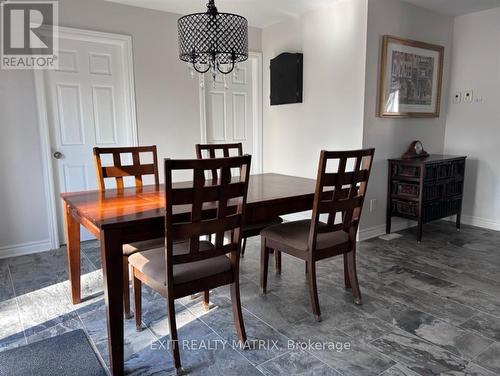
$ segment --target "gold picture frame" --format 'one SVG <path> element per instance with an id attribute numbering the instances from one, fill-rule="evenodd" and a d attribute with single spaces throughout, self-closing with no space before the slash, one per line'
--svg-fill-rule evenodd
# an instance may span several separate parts
<path id="1" fill-rule="evenodd" d="M 444 46 L 442 46 L 386 35 L 383 38 L 382 53 L 381 57 L 378 108 L 377 116 L 381 117 L 396 118 L 435 118 L 440 116 L 440 110 L 443 76 Z"/>

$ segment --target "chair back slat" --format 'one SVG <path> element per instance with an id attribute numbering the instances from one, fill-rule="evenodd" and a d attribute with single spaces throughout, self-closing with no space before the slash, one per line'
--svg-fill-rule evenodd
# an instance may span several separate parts
<path id="1" fill-rule="evenodd" d="M 230 144 L 196 144 L 196 155 L 198 159 L 205 159 L 207 158 L 212 159 L 217 157 L 217 151 L 222 151 L 222 156 L 226 158 L 233 156 L 230 151 L 236 151 L 235 156 L 242 156 L 243 152 L 242 143 L 232 143 Z M 218 179 L 218 173 L 217 169 L 211 169 L 211 173 L 212 179 Z"/>
<path id="2" fill-rule="evenodd" d="M 154 176 L 155 185 L 159 187 L 159 180 L 157 154 L 157 150 L 156 146 L 144 146 L 140 147 L 125 147 L 103 148 L 95 147 L 93 150 L 95 165 L 98 178 L 99 190 L 106 191 L 106 179 L 114 179 L 116 182 L 116 189 L 124 189 L 124 177 L 133 176 L 136 188 L 143 188 L 143 176 L 150 175 Z M 153 163 L 141 164 L 140 153 L 148 153 L 152 154 Z M 103 154 L 112 156 L 113 166 L 103 166 L 102 159 Z M 132 154 L 132 165 L 124 165 L 122 159 L 122 154 Z"/>
<path id="3" fill-rule="evenodd" d="M 239 250 L 241 239 L 241 228 L 243 221 L 247 195 L 251 156 L 246 156 L 200 160 L 165 160 L 166 228 L 167 279 L 169 275 L 169 266 L 180 263 L 186 263 L 208 259 L 224 254 L 231 253 L 232 261 L 239 260 Z M 177 187 L 173 184 L 173 172 L 191 170 L 193 177 L 192 187 L 187 187 L 183 183 Z M 200 251 L 200 235 L 216 234 L 214 249 Z M 175 207 L 181 205 L 191 205 L 191 216 L 189 220 L 183 219 L 176 219 L 173 215 Z M 186 254 L 173 256 L 173 242 L 189 241 L 189 248 Z M 205 178 L 205 171 L 217 170 L 220 178 L 216 180 Z M 241 170 L 242 174 L 236 177 L 232 177 L 230 172 L 233 167 Z M 229 244 L 224 244 L 224 233 L 232 233 Z M 207 205 L 211 210 L 204 210 Z"/>
<path id="4" fill-rule="evenodd" d="M 311 227 L 309 234 L 309 249 L 315 249 L 318 234 L 340 231 L 348 232 L 351 241 L 354 243 L 359 224 L 359 220 L 364 202 L 375 150 L 370 148 L 364 150 L 344 151 L 336 152 L 322 151 L 319 164 Z M 326 172 L 330 163 L 337 165 L 337 172 Z M 327 215 L 326 226 L 320 226 L 320 215 Z M 352 171 L 349 164 L 352 160 Z M 340 223 L 338 221 L 340 216 Z"/>

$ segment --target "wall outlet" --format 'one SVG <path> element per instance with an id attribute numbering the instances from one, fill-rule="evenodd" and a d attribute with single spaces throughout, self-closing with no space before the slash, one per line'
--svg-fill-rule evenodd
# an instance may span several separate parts
<path id="1" fill-rule="evenodd" d="M 462 93 L 460 91 L 456 91 L 458 92 L 455 92 L 453 99 L 453 103 L 456 104 L 457 104 L 461 103 L 462 99 Z"/>
<path id="2" fill-rule="evenodd" d="M 473 90 L 468 90 L 464 92 L 463 98 L 464 102 L 470 103 L 473 102 Z"/>
<path id="3" fill-rule="evenodd" d="M 377 203 L 377 199 L 371 199 L 370 202 L 370 212 L 374 212 L 376 209 Z"/>

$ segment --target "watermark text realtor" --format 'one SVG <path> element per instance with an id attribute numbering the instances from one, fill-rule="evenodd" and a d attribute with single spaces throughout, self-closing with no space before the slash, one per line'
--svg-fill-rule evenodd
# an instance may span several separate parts
<path id="1" fill-rule="evenodd" d="M 57 69 L 58 37 L 57 33 L 58 1 L 32 1 L 17 0 L 0 2 L 0 33 L 0 69 Z"/>

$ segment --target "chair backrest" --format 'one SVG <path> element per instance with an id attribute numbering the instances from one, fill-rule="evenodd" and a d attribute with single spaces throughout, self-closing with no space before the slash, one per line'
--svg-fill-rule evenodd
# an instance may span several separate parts
<path id="1" fill-rule="evenodd" d="M 172 265 L 198 261 L 226 254 L 231 253 L 231 261 L 237 265 L 239 258 L 240 246 L 242 234 L 241 227 L 243 223 L 247 196 L 251 157 L 247 155 L 239 157 L 222 158 L 201 160 L 177 160 L 165 159 L 166 236 L 167 268 L 167 279 L 172 275 Z M 192 184 L 173 184 L 173 175 L 174 171 L 191 171 L 193 175 Z M 208 251 L 200 251 L 200 236 L 215 234 L 215 249 Z M 181 255 L 173 255 L 173 243 L 178 241 L 189 241 L 189 252 Z M 174 217 L 177 207 L 187 205 L 191 207 L 190 219 Z M 215 169 L 220 171 L 220 180 L 205 179 L 205 171 Z M 241 169 L 241 175 L 237 177 L 231 177 L 231 168 Z M 229 244 L 224 245 L 224 235 L 227 232 L 232 234 Z"/>
<path id="2" fill-rule="evenodd" d="M 106 190 L 105 178 L 111 178 L 116 180 L 116 186 L 119 190 L 124 188 L 124 177 L 131 176 L 135 176 L 135 186 L 142 189 L 143 183 L 143 176 L 150 175 L 154 175 L 155 185 L 159 186 L 158 162 L 157 157 L 157 150 L 156 146 L 142 146 L 140 147 L 124 147 L 102 148 L 95 147 L 93 150 L 95 165 L 98 178 L 99 188 L 102 192 Z M 152 163 L 141 163 L 140 153 L 148 153 L 152 154 Z M 112 155 L 113 166 L 103 166 L 102 159 L 102 155 Z M 132 165 L 123 165 L 122 154 L 132 154 Z"/>
<path id="3" fill-rule="evenodd" d="M 242 156 L 243 154 L 242 143 L 233 143 L 231 144 L 196 144 L 196 155 L 198 159 L 202 159 L 209 158 L 211 159 L 221 157 Z M 217 170 L 212 170 L 211 173 L 213 179 L 218 179 L 218 174 Z M 223 155 L 217 155 L 220 154 L 221 151 Z M 233 150 L 237 153 L 232 153 Z"/>
<path id="4" fill-rule="evenodd" d="M 311 227 L 309 235 L 309 249 L 315 249 L 318 233 L 341 231 L 348 232 L 351 242 L 355 242 L 366 191 L 374 156 L 375 149 L 332 152 L 322 150 L 319 163 Z M 327 226 L 318 226 L 320 219 L 320 215 L 327 215 Z M 330 163 L 336 166 L 336 172 L 326 172 Z M 341 215 L 341 223 L 336 223 L 337 214 Z"/>

